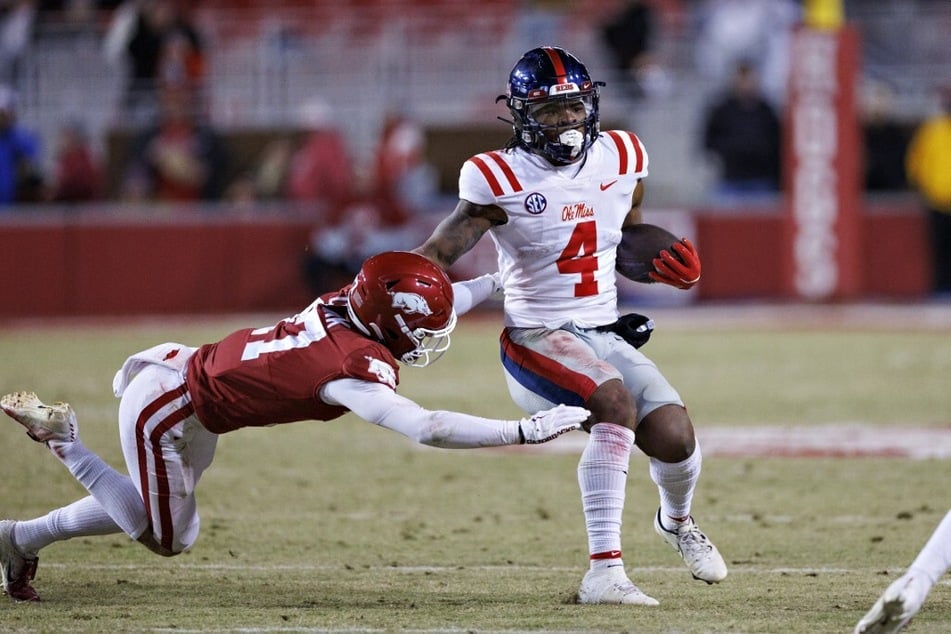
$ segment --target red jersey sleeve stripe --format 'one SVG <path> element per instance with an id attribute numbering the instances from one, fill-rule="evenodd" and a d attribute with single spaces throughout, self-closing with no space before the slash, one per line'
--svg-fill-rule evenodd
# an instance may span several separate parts
<path id="1" fill-rule="evenodd" d="M 493 195 L 500 196 L 503 194 L 503 190 L 498 180 L 489 167 L 478 155 L 469 159 L 479 170 L 485 178 L 491 189 Z"/>
<path id="2" fill-rule="evenodd" d="M 511 187 L 515 193 L 522 191 L 522 187 L 516 176 L 511 168 L 498 152 L 495 151 L 491 152 L 486 153 L 499 167 L 502 171 Z"/>
<path id="3" fill-rule="evenodd" d="M 613 140 L 617 148 L 619 156 L 619 174 L 623 175 L 628 173 L 629 162 L 627 149 L 619 133 L 613 130 L 607 132 L 608 136 Z"/>
<path id="4" fill-rule="evenodd" d="M 612 139 L 616 146 L 619 154 L 619 174 L 623 175 L 628 174 L 631 170 L 631 157 L 629 156 L 628 149 L 622 134 L 629 138 L 634 154 L 633 174 L 642 171 L 644 164 L 644 155 L 642 146 L 636 135 L 630 132 L 621 132 L 612 130 L 606 133 Z"/>
<path id="5" fill-rule="evenodd" d="M 644 161 L 643 150 L 640 142 L 634 133 L 628 132 L 627 134 L 630 136 L 635 154 L 635 173 L 642 171 Z"/>

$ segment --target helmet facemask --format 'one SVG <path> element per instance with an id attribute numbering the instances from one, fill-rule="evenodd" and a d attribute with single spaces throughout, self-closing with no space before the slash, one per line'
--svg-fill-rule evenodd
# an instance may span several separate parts
<path id="1" fill-rule="evenodd" d="M 397 313 L 393 315 L 393 320 L 398 330 L 398 334 L 391 329 L 386 331 L 377 324 L 371 321 L 365 324 L 353 310 L 352 303 L 348 303 L 348 314 L 352 323 L 364 334 L 384 343 L 395 351 L 407 347 L 411 348 L 397 357 L 400 362 L 411 367 L 424 367 L 438 360 L 449 348 L 451 344 L 450 334 L 456 325 L 457 317 L 453 310 L 448 322 L 444 327 L 437 329 L 419 327 L 412 329 L 408 326 L 402 314 Z"/>
<path id="2" fill-rule="evenodd" d="M 515 130 L 521 143 L 529 150 L 544 157 L 557 164 L 570 164 L 577 160 L 594 142 L 599 134 L 598 87 L 594 86 L 583 94 L 579 93 L 535 100 L 509 99 L 509 107 L 513 117 Z M 543 123 L 535 116 L 551 109 L 562 114 L 556 118 L 556 123 Z M 579 108 L 583 108 L 583 116 L 581 120 L 569 121 L 566 113 Z"/>
<path id="3" fill-rule="evenodd" d="M 456 325 L 457 317 L 453 310 L 449 321 L 445 327 L 435 330 L 421 327 L 411 330 L 406 325 L 401 315 L 396 315 L 396 320 L 405 336 L 415 342 L 415 348 L 400 357 L 401 362 L 411 367 L 424 367 L 436 361 L 447 351 L 451 344 L 450 334 Z"/>

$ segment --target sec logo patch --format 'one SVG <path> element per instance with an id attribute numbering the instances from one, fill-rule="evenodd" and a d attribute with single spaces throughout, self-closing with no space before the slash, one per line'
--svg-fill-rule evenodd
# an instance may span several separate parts
<path id="1" fill-rule="evenodd" d="M 524 201 L 524 206 L 527 212 L 534 215 L 540 214 L 547 208 L 547 200 L 541 193 L 533 192 L 526 197 Z"/>

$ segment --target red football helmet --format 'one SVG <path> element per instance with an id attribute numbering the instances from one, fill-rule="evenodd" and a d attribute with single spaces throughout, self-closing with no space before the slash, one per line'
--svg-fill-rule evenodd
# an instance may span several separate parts
<path id="1" fill-rule="evenodd" d="M 380 341 L 404 364 L 421 368 L 437 360 L 450 346 L 450 333 L 456 325 L 456 315 L 453 307 L 454 295 L 450 280 L 442 270 L 428 259 L 414 252 L 383 252 L 369 258 L 363 264 L 348 292 L 348 315 L 356 327 L 366 335 Z"/>

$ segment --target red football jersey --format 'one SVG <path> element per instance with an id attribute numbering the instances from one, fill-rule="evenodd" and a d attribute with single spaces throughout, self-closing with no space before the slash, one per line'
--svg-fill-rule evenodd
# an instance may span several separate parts
<path id="1" fill-rule="evenodd" d="M 356 332 L 326 304 L 340 295 L 332 294 L 320 298 L 299 314 L 283 320 L 271 327 L 236 331 L 218 342 L 200 347 L 188 362 L 186 381 L 198 418 L 209 431 L 219 434 L 250 426 L 264 426 L 306 420 L 331 420 L 348 412 L 346 408 L 323 403 L 317 394 L 322 385 L 336 379 L 349 378 L 385 384 L 395 389 L 399 381 L 397 361 L 386 347 Z"/>

